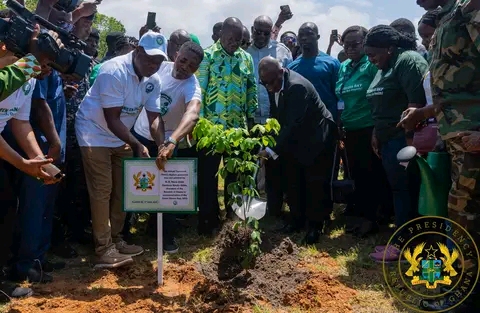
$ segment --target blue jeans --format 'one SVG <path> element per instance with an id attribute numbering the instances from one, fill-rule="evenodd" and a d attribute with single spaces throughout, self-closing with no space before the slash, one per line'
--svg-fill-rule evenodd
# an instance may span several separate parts
<path id="1" fill-rule="evenodd" d="M 45 253 L 50 249 L 54 210 L 57 194 L 58 184 L 50 185 L 44 185 L 43 182 L 22 172 L 17 171 L 17 180 L 15 184 L 15 191 L 19 201 L 18 212 L 18 230 L 16 234 L 13 248 L 16 262 L 16 268 L 19 274 L 26 274 L 34 265 L 36 261 L 44 262 Z M 48 144 L 39 142 L 40 147 L 45 154 L 48 152 Z"/>
<path id="2" fill-rule="evenodd" d="M 385 170 L 393 194 L 395 218 L 395 223 L 398 228 L 416 216 L 416 214 L 412 208 L 411 198 L 409 188 L 409 183 L 407 171 L 404 167 L 400 165 L 397 159 L 397 153 L 406 146 L 406 141 L 404 137 L 399 138 L 395 138 L 381 144 L 381 150 L 382 164 Z"/>

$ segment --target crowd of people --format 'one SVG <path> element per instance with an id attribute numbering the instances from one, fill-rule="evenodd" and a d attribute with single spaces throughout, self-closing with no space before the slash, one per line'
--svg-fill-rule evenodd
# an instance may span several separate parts
<path id="1" fill-rule="evenodd" d="M 360 237 L 375 234 L 382 223 L 404 224 L 417 216 L 420 185 L 419 175 L 406 170 L 397 159 L 397 152 L 409 145 L 430 148 L 417 150 L 425 156 L 430 151 L 448 151 L 452 160 L 452 187 L 448 198 L 449 217 L 468 229 L 477 240 L 480 217 L 480 187 L 477 183 L 480 170 L 480 88 L 479 4 L 477 0 L 417 0 L 427 11 L 418 24 L 422 45 L 417 44 L 416 28 L 410 20 L 401 18 L 388 25 L 378 25 L 368 29 L 361 25 L 353 25 L 340 33 L 333 31 L 325 54 L 319 48 L 319 29 L 314 22 L 306 22 L 295 32 L 291 30 L 281 33 L 285 23 L 294 17 L 290 10 L 282 10 L 275 22 L 264 14 L 249 22 L 230 17 L 212 26 L 212 43 L 204 43 L 205 50 L 191 30 L 178 29 L 166 37 L 160 27 L 141 27 L 138 39 L 121 33 L 110 33 L 106 39 L 108 50 L 105 56 L 98 56 L 99 32 L 91 27 L 97 4 L 84 2 L 72 14 L 56 10 L 51 1 L 39 1 L 37 13 L 57 25 L 64 27 L 88 45 L 84 52 L 94 59 L 90 76 L 78 81 L 49 68 L 44 60 L 42 69 L 3 83 L 14 90 L 1 93 L 0 111 L 1 251 L 1 290 L 9 297 L 22 297 L 32 295 L 30 288 L 21 288 L 11 282 L 25 281 L 44 283 L 54 280 L 50 272 L 64 268 L 65 262 L 51 262 L 46 257 L 47 251 L 65 258 L 78 257 L 70 243 L 94 244 L 94 262 L 96 268 L 113 268 L 132 263 L 133 257 L 143 253 L 143 247 L 127 243 L 135 216 L 126 214 L 122 207 L 122 158 L 155 156 L 157 165 L 161 170 L 172 156 L 198 158 L 198 235 L 214 236 L 221 226 L 217 173 L 223 156 L 197 148 L 191 134 L 200 117 L 229 128 L 249 128 L 275 117 L 281 126 L 275 146 L 259 151 L 265 171 L 268 214 L 283 219 L 285 224 L 279 231 L 288 234 L 305 231 L 304 244 L 316 244 L 323 234 L 333 209 L 332 181 L 337 179 L 340 163 L 356 187 L 346 200 L 345 215 L 351 217 L 345 229 Z M 164 214 L 164 252 L 173 253 L 179 250 L 175 237 L 182 215 Z M 370 256 L 376 262 L 392 262 L 402 257 L 396 248 L 378 245 Z M 52 176 L 44 169 L 50 161 L 62 169 L 65 177 Z M 4 69 L 21 62 L 6 51 L 1 59 Z M 225 193 L 226 220 L 236 219 Z M 336 58 L 330 55 L 334 44 L 344 48 Z M 148 230 L 154 236 L 156 219 L 151 217 Z M 425 129 L 435 129 L 431 136 L 419 136 Z M 282 211 L 284 202 L 289 204 L 289 216 Z M 10 19 L 12 12 L 5 10 L 1 17 Z M 225 186 L 236 179 L 228 175 Z"/>

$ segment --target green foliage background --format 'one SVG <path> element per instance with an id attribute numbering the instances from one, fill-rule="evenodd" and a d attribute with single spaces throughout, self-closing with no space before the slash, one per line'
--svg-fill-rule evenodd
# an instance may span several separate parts
<path id="1" fill-rule="evenodd" d="M 99 30 L 100 34 L 99 54 L 99 58 L 101 58 L 106 54 L 107 48 L 105 39 L 107 34 L 111 32 L 125 32 L 125 27 L 120 21 L 113 17 L 108 16 L 103 14 L 97 13 L 94 20 L 93 27 Z M 25 0 L 25 6 L 31 11 L 35 10 L 36 6 L 37 6 L 38 0 Z M 2 0 L 0 3 L 0 9 L 5 9 L 6 7 Z"/>

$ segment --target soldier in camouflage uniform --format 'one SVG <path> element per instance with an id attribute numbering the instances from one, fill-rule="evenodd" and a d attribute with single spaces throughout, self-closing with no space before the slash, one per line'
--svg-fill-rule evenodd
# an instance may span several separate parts
<path id="1" fill-rule="evenodd" d="M 480 244 L 480 158 L 479 150 L 478 133 L 480 129 L 480 0 L 417 0 L 417 4 L 428 10 L 432 10 L 442 6 L 436 22 L 437 27 L 430 44 L 431 56 L 431 62 L 430 71 L 432 79 L 432 91 L 434 106 L 417 109 L 410 109 L 407 116 L 400 124 L 410 130 L 421 120 L 431 117 L 436 117 L 441 137 L 445 141 L 447 150 L 451 157 L 451 169 L 452 185 L 448 199 L 449 217 L 467 229 L 479 246 Z M 467 310 L 474 310 L 479 308 L 477 303 L 466 303 Z M 469 297 L 470 302 L 478 298 L 478 284 L 475 288 L 475 294 Z"/>
<path id="2" fill-rule="evenodd" d="M 449 207 L 450 217 L 468 227 L 471 231 L 480 229 L 480 183 L 476 183 L 480 178 L 480 155 L 467 146 L 469 132 L 475 132 L 480 130 L 480 0 L 418 0 L 419 5 L 429 10 L 441 5 L 442 9 L 437 18 L 437 29 L 431 41 L 431 63 L 430 70 L 432 78 L 432 91 L 434 106 L 417 109 L 409 109 L 407 117 L 401 122 L 405 128 L 410 128 L 423 119 L 431 117 L 436 117 L 439 127 L 439 132 L 446 144 L 447 150 L 452 158 L 452 186 L 449 196 Z"/>

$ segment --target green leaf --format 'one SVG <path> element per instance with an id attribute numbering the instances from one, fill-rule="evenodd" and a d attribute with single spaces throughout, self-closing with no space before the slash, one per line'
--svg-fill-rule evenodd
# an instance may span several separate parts
<path id="1" fill-rule="evenodd" d="M 250 253 L 253 255 L 257 255 L 260 251 L 259 245 L 256 243 L 252 243 L 249 247 Z"/>
<path id="2" fill-rule="evenodd" d="M 261 240 L 260 236 L 260 232 L 258 231 L 252 231 L 251 235 L 251 239 L 255 242 L 260 242 Z"/>
<path id="3" fill-rule="evenodd" d="M 242 224 L 242 223 L 241 221 L 237 221 L 233 226 L 233 231 L 238 232 L 239 229 Z"/>

